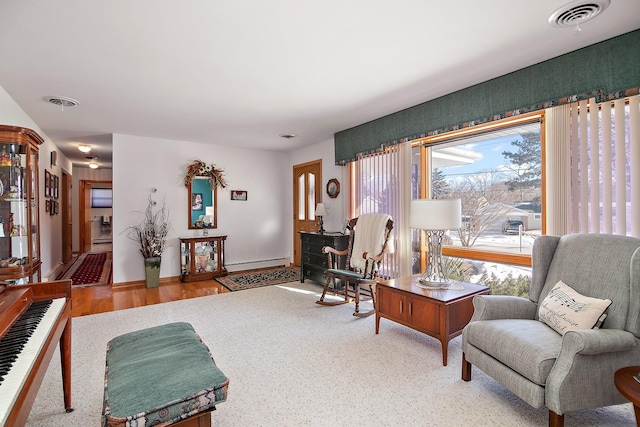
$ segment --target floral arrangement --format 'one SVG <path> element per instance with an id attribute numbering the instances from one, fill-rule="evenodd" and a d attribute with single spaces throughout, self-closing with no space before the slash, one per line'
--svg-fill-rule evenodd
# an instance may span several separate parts
<path id="1" fill-rule="evenodd" d="M 164 202 L 159 209 L 154 209 L 156 202 L 149 197 L 147 207 L 144 212 L 139 212 L 143 214 L 143 218 L 140 224 L 128 227 L 129 235 L 130 239 L 136 241 L 140 245 L 139 249 L 144 258 L 158 257 L 161 256 L 167 245 L 167 237 L 170 227 L 168 211 L 165 207 Z"/>
<path id="2" fill-rule="evenodd" d="M 184 180 L 185 187 L 186 186 L 190 185 L 195 176 L 204 176 L 209 180 L 212 190 L 218 187 L 226 188 L 227 184 L 224 174 L 224 170 L 219 168 L 212 164 L 207 164 L 200 160 L 196 160 L 187 167 L 187 173 Z"/>

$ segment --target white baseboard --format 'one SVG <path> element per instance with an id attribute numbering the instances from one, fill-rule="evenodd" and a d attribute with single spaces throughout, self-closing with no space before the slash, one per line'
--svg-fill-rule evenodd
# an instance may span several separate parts
<path id="1" fill-rule="evenodd" d="M 54 266 L 54 267 L 46 276 L 42 277 L 42 281 L 45 282 L 56 280 L 57 276 L 61 273 L 63 266 L 64 268 L 64 263 L 60 262 Z"/>
<path id="2" fill-rule="evenodd" d="M 229 272 L 233 272 L 256 269 L 283 266 L 288 266 L 290 263 L 288 258 L 278 258 L 274 259 L 257 261 L 242 262 L 238 263 L 225 264 L 225 266 Z"/>

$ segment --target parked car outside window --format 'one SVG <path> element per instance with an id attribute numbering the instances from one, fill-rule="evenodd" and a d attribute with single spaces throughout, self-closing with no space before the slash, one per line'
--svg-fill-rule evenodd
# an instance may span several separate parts
<path id="1" fill-rule="evenodd" d="M 504 234 L 519 234 L 520 230 L 520 226 L 521 227 L 523 232 L 525 231 L 525 227 L 523 221 L 519 220 L 506 220 L 503 225 L 502 232 Z"/>

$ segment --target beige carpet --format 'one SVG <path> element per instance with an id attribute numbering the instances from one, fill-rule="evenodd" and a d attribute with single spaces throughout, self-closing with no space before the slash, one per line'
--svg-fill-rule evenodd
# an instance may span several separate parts
<path id="1" fill-rule="evenodd" d="M 374 333 L 375 317 L 359 319 L 352 316 L 353 305 L 330 307 L 314 304 L 322 287 L 309 281 L 303 284 L 296 282 L 77 318 L 73 320 L 73 400 L 74 412 L 67 414 L 63 410 L 59 360 L 57 355 L 52 361 L 28 422 L 28 426 L 99 426 L 101 419 L 106 342 L 117 335 L 150 326 L 177 321 L 190 321 L 211 350 L 217 364 L 230 379 L 228 399 L 211 414 L 213 426 L 546 426 L 547 410 L 530 407 L 477 369 L 470 383 L 460 380 L 460 336 L 452 341 L 449 350 L 449 366 L 442 366 L 440 342 L 382 318 L 379 336 Z M 566 416 L 566 426 L 636 426 L 631 403 L 601 409 L 573 412 Z"/>

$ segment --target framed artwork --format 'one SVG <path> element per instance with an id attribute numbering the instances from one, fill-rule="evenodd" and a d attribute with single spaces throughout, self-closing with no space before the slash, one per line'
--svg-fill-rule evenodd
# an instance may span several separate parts
<path id="1" fill-rule="evenodd" d="M 50 177 L 51 175 L 49 171 L 45 169 L 44 186 L 44 194 L 45 198 L 51 197 L 50 196 Z"/>
<path id="2" fill-rule="evenodd" d="M 192 193 L 191 209 L 194 211 L 199 211 L 203 210 L 203 194 L 201 193 Z"/>
<path id="3" fill-rule="evenodd" d="M 57 214 L 59 213 L 59 203 L 57 201 L 53 201 L 54 207 L 54 214 L 58 215 Z"/>
<path id="4" fill-rule="evenodd" d="M 54 189 L 52 197 L 57 200 L 59 196 L 59 177 L 56 175 L 54 175 L 54 185 L 53 189 Z"/>
<path id="5" fill-rule="evenodd" d="M 52 199 L 45 200 L 49 207 L 49 213 L 51 216 L 54 215 L 54 201 L 53 199 Z"/>
<path id="6" fill-rule="evenodd" d="M 232 190 L 231 193 L 231 200 L 240 201 L 247 201 L 247 197 L 248 195 L 247 191 L 239 190 Z"/>
<path id="7" fill-rule="evenodd" d="M 50 211 L 50 207 L 49 200 L 45 200 L 45 212 L 49 213 Z"/>
<path id="8" fill-rule="evenodd" d="M 327 195 L 331 198 L 336 198 L 338 195 L 340 191 L 340 184 L 338 180 L 336 179 L 331 179 L 327 182 L 326 189 Z"/>
<path id="9" fill-rule="evenodd" d="M 53 197 L 54 193 L 54 175 L 50 173 L 49 176 L 49 197 Z"/>

